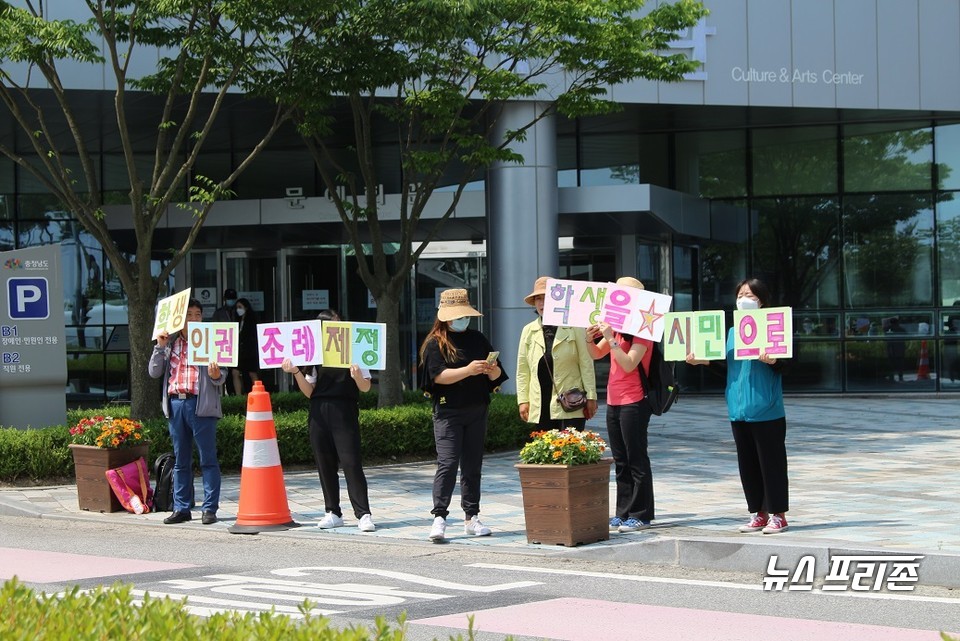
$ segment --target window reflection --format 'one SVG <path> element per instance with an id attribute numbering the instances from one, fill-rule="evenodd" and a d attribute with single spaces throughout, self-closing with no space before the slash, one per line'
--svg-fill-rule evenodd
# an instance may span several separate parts
<path id="1" fill-rule="evenodd" d="M 960 204 L 953 193 L 942 194 L 942 200 L 937 205 L 937 245 L 938 249 L 941 304 L 945 306 L 960 304 Z"/>
<path id="2" fill-rule="evenodd" d="M 772 288 L 778 303 L 798 308 L 820 308 L 837 307 L 839 303 L 840 254 L 839 249 L 839 208 L 835 198 L 783 198 L 753 200 L 753 207 L 757 220 L 757 231 L 754 242 L 754 272 L 764 278 Z"/>
<path id="3" fill-rule="evenodd" d="M 885 124 L 848 125 L 844 127 L 842 144 L 844 163 L 844 189 L 855 192 L 931 189 L 932 184 L 933 148 L 932 144 L 933 136 L 931 127 L 917 127 L 911 123 L 896 123 L 891 125 Z"/>
<path id="4" fill-rule="evenodd" d="M 892 195 L 856 196 L 846 198 L 843 211 L 844 239 L 845 296 L 847 304 L 852 307 L 922 305 L 931 305 L 933 301 L 933 217 L 931 197 L 928 193 L 908 193 Z"/>
<path id="5" fill-rule="evenodd" d="M 833 193 L 837 191 L 837 151 L 835 127 L 797 127 L 777 129 L 761 129 L 753 132 L 753 188 L 756 195 L 777 195 Z"/>

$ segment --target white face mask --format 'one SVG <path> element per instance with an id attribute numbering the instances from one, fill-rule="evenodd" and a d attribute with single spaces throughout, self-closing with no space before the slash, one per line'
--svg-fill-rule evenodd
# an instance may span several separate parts
<path id="1" fill-rule="evenodd" d="M 741 297 L 737 299 L 736 304 L 738 310 L 750 310 L 759 309 L 760 306 L 758 301 L 750 298 L 745 297 Z"/>
<path id="2" fill-rule="evenodd" d="M 245 313 L 245 309 L 241 307 L 236 308 L 236 313 L 238 317 L 242 317 Z"/>
<path id="3" fill-rule="evenodd" d="M 461 318 L 455 319 L 449 322 L 449 327 L 452 331 L 457 332 L 462 332 L 466 330 L 469 326 L 470 322 L 470 317 L 463 317 Z"/>

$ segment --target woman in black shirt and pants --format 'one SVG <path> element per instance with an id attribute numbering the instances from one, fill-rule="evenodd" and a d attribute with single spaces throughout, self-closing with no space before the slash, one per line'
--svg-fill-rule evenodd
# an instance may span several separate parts
<path id="1" fill-rule="evenodd" d="M 371 387 L 370 372 L 354 364 L 349 369 L 316 367 L 312 375 L 308 375 L 298 367 L 292 365 L 289 359 L 283 359 L 282 370 L 293 374 L 299 388 L 310 400 L 309 421 L 310 438 L 324 497 L 326 514 L 317 525 L 322 529 L 329 529 L 343 526 L 338 468 L 342 466 L 349 496 L 360 530 L 364 532 L 376 531 L 370 512 L 367 482 L 362 466 L 358 400 L 360 391 L 368 391 Z M 332 321 L 341 320 L 333 310 L 323 310 L 318 316 L 321 320 Z"/>
<path id="2" fill-rule="evenodd" d="M 481 474 L 490 392 L 495 391 L 507 378 L 498 359 L 486 360 L 493 350 L 487 338 L 478 331 L 469 328 L 470 317 L 482 315 L 470 305 L 466 289 L 454 289 L 442 291 L 436 322 L 420 348 L 420 356 L 426 382 L 423 389 L 434 398 L 433 420 L 438 462 L 433 487 L 434 519 L 429 538 L 437 543 L 445 539 L 446 521 L 459 467 L 461 475 L 461 505 L 465 514 L 465 534 L 475 536 L 491 535 L 491 530 L 480 521 Z"/>

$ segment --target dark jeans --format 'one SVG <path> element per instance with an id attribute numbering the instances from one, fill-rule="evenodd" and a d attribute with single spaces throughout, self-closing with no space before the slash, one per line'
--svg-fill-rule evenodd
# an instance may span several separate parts
<path id="1" fill-rule="evenodd" d="M 562 429 L 570 428 L 582 431 L 585 429 L 586 419 L 584 418 L 577 418 L 547 419 L 541 418 L 541 419 L 537 427 L 541 430 Z"/>
<path id="2" fill-rule="evenodd" d="M 218 512 L 221 486 L 221 474 L 217 455 L 216 430 L 218 419 L 214 417 L 200 417 L 196 416 L 197 396 L 182 400 L 175 398 L 170 399 L 171 414 L 168 425 L 174 450 L 175 460 L 173 476 L 174 512 L 189 511 L 193 503 L 193 446 L 195 441 L 198 450 L 204 491 L 203 512 Z"/>
<path id="3" fill-rule="evenodd" d="M 458 467 L 460 472 L 461 505 L 467 520 L 480 513 L 481 475 L 488 410 L 486 403 L 466 408 L 447 408 L 435 406 L 433 412 L 434 431 L 437 454 L 437 469 L 433 485 L 433 507 L 432 514 L 446 518 L 449 513 L 448 509 L 456 482 Z"/>
<path id="4" fill-rule="evenodd" d="M 786 424 L 785 417 L 771 421 L 755 422 L 731 421 L 733 435 L 736 445 L 741 481 L 749 512 L 783 513 L 789 510 L 787 462 L 785 447 Z"/>
<path id="5" fill-rule="evenodd" d="M 648 425 L 652 412 L 649 404 L 645 399 L 635 403 L 619 406 L 608 405 L 606 415 L 609 444 L 614 458 L 617 488 L 616 495 L 616 516 L 624 520 L 632 518 L 642 521 L 651 521 L 655 518 L 652 470 L 648 453 Z"/>
<path id="6" fill-rule="evenodd" d="M 340 486 L 338 474 L 338 465 L 342 467 L 349 497 L 356 519 L 370 513 L 367 481 L 361 464 L 361 444 L 357 402 L 353 400 L 330 398 L 312 401 L 309 419 L 310 442 L 318 469 L 326 510 L 342 517 L 340 502 Z"/>

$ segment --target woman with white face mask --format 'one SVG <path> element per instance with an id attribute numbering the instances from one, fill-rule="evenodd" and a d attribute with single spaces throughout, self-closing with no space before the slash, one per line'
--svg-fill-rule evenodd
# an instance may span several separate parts
<path id="1" fill-rule="evenodd" d="M 777 534 L 789 529 L 785 515 L 789 508 L 787 461 L 785 446 L 786 426 L 781 377 L 782 361 L 762 353 L 758 360 L 734 360 L 734 328 L 730 327 L 727 339 L 726 365 L 727 371 L 726 400 L 736 446 L 741 481 L 748 508 L 753 515 L 748 523 L 739 527 L 740 532 L 754 532 L 761 531 L 765 534 Z M 740 282 L 736 290 L 736 305 L 738 310 L 757 309 L 769 306 L 770 292 L 763 282 L 753 277 Z M 722 365 L 724 361 L 705 361 L 694 359 L 691 353 L 686 360 L 691 365 Z"/>
<path id="2" fill-rule="evenodd" d="M 471 318 L 482 315 L 470 305 L 466 289 L 450 289 L 442 292 L 436 321 L 420 348 L 422 387 L 434 401 L 433 418 L 437 457 L 437 470 L 433 485 L 434 518 L 429 537 L 432 541 L 441 542 L 445 539 L 446 521 L 459 467 L 461 474 L 461 505 L 465 515 L 464 534 L 472 536 L 489 536 L 492 531 L 479 520 L 481 473 L 490 393 L 497 390 L 507 378 L 486 337 L 480 332 L 469 327 Z"/>

